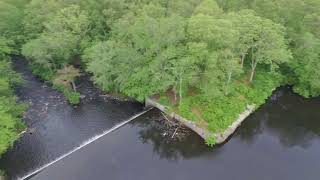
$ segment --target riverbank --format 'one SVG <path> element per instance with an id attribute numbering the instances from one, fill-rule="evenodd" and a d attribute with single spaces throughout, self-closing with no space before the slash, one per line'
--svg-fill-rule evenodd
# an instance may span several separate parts
<path id="1" fill-rule="evenodd" d="M 164 93 L 158 94 L 147 99 L 147 103 L 152 105 L 167 113 L 171 117 L 179 120 L 198 134 L 206 141 L 207 145 L 211 146 L 225 142 L 248 116 L 266 102 L 266 101 L 273 93 L 276 88 L 280 86 L 283 81 L 281 75 L 273 74 L 267 71 L 261 71 L 256 74 L 255 82 L 251 84 L 246 81 L 246 76 L 240 77 L 240 80 L 232 84 L 232 88 L 228 94 L 221 94 L 208 96 L 198 89 L 194 88 L 189 88 L 188 92 L 184 93 L 181 99 L 175 96 L 173 91 L 169 90 Z"/>
<path id="2" fill-rule="evenodd" d="M 196 122 L 186 119 L 178 114 L 174 112 L 170 111 L 170 108 L 166 106 L 159 103 L 156 99 L 148 98 L 147 98 L 145 102 L 146 106 L 149 107 L 155 107 L 165 113 L 171 118 L 175 119 L 176 120 L 196 133 L 202 138 L 205 140 L 212 138 L 214 139 L 216 145 L 217 144 L 221 144 L 225 142 L 236 130 L 241 124 L 250 114 L 254 112 L 255 108 L 255 105 L 253 105 L 247 106 L 247 109 L 242 113 L 239 116 L 231 125 L 222 132 L 210 132 L 210 131 L 207 126 L 202 126 L 202 127 Z"/>
<path id="3" fill-rule="evenodd" d="M 29 180 L 44 180 L 75 179 L 79 180 L 100 179 L 120 180 L 124 179 L 143 180 L 192 180 L 196 179 L 211 180 L 213 174 L 216 179 L 223 180 L 237 179 L 242 180 L 255 179 L 259 180 L 265 177 L 269 179 L 296 180 L 308 179 L 315 180 L 320 176 L 319 168 L 320 164 L 319 150 L 320 146 L 320 134 L 319 130 L 320 124 L 319 99 L 305 99 L 295 94 L 288 88 L 284 87 L 277 90 L 265 103 L 246 119 L 227 143 L 210 148 L 204 144 L 202 138 L 191 131 L 180 139 L 175 138 L 181 135 L 181 127 L 177 131 L 177 135 L 172 138 L 175 128 L 168 132 L 164 123 L 170 122 L 155 108 L 150 112 L 112 133 L 104 137 L 100 140 L 73 154 L 64 160 L 59 162 L 36 175 Z"/>
<path id="4" fill-rule="evenodd" d="M 8 149 L 9 149 L 18 138 L 20 133 L 25 129 L 25 125 L 23 124 L 21 120 L 23 113 L 26 109 L 26 105 L 17 102 L 17 98 L 15 96 L 14 87 L 21 84 L 23 82 L 20 76 L 12 69 L 11 64 L 8 57 L 4 56 L 2 58 L 0 54 L 0 157 Z"/>

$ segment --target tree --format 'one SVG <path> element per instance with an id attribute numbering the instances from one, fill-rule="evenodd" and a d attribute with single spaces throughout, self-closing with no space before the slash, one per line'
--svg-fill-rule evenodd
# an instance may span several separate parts
<path id="1" fill-rule="evenodd" d="M 53 80 L 53 84 L 58 86 L 61 85 L 68 88 L 72 89 L 76 92 L 77 90 L 75 82 L 75 79 L 81 75 L 80 71 L 72 66 L 70 65 L 68 65 L 61 69 L 57 71 L 57 72 Z"/>
<path id="2" fill-rule="evenodd" d="M 160 75 L 164 73 L 166 77 L 169 82 L 171 81 L 170 85 L 172 85 L 172 88 L 174 92 L 175 97 L 175 101 L 177 101 L 178 100 L 177 95 L 179 96 L 179 103 L 180 105 L 183 98 L 183 93 L 187 90 L 190 80 L 195 76 L 198 71 L 196 64 L 198 59 L 192 57 L 192 54 L 189 54 L 185 46 L 182 46 L 178 47 L 170 47 L 163 51 L 160 56 L 161 56 L 162 60 L 159 61 L 166 64 L 163 65 L 164 69 L 160 71 L 158 69 L 156 75 L 157 76 L 162 76 L 164 75 Z M 156 68 L 158 67 L 157 65 Z"/>
<path id="3" fill-rule="evenodd" d="M 76 55 L 74 51 L 76 49 L 77 43 L 77 39 L 69 33 L 64 32 L 60 32 L 56 33 L 44 34 L 38 38 L 30 41 L 22 47 L 22 54 L 26 57 L 30 59 L 32 63 L 41 65 L 48 70 L 53 72 L 62 67 L 70 62 L 72 56 Z"/>
<path id="4" fill-rule="evenodd" d="M 295 53 L 295 57 L 298 59 L 290 63 L 292 68 L 293 66 L 294 71 L 297 76 L 297 81 L 294 87 L 295 91 L 306 97 L 314 97 L 320 95 L 320 75 L 318 70 L 320 65 L 318 61 L 320 56 L 320 39 L 316 38 L 312 33 L 306 33 L 300 37 L 299 42 L 299 46 Z"/>
<path id="5" fill-rule="evenodd" d="M 21 114 L 25 109 L 25 105 L 20 105 L 16 103 L 16 99 L 13 95 L 13 86 L 21 82 L 21 78 L 12 70 L 11 65 L 7 60 L 7 57 L 0 57 L 0 115 L 0 156 L 5 152 L 7 148 L 9 148 L 18 137 L 18 135 L 21 131 L 24 126 L 20 120 Z"/>
<path id="6" fill-rule="evenodd" d="M 49 35 L 51 34 L 60 33 L 62 32 L 66 34 L 66 36 L 73 36 L 74 39 L 77 39 L 75 43 L 76 50 L 78 54 L 81 52 L 81 42 L 85 41 L 87 37 L 86 36 L 89 31 L 89 25 L 90 23 L 88 19 L 88 15 L 87 12 L 83 11 L 80 10 L 80 6 L 76 5 L 71 5 L 71 6 L 64 8 L 57 12 L 58 13 L 48 20 L 48 22 L 44 22 L 45 29 L 45 33 Z"/>
<path id="7" fill-rule="evenodd" d="M 31 0 L 27 5 L 24 12 L 25 12 L 25 17 L 23 18 L 24 32 L 25 36 L 26 34 L 26 39 L 28 40 L 36 38 L 43 32 L 45 28 L 44 23 L 46 22 L 56 14 L 56 12 L 63 8 L 66 4 L 62 3 L 64 1 L 48 0 Z"/>
<path id="8" fill-rule="evenodd" d="M 72 6 L 64 8 L 58 11 L 57 14 L 52 16 L 53 17 L 48 18 L 48 22 L 43 22 L 44 32 L 36 39 L 30 41 L 23 46 L 22 50 L 22 54 L 31 59 L 33 63 L 39 64 L 49 70 L 54 71 L 61 68 L 65 65 L 72 61 L 73 57 L 81 53 L 81 42 L 83 42 L 86 34 L 89 29 L 89 22 L 87 18 L 87 14 L 85 12 L 81 11 L 79 6 L 73 5 Z"/>
<path id="9" fill-rule="evenodd" d="M 254 46 L 255 40 L 256 38 L 257 40 L 257 30 L 254 28 L 256 23 L 260 20 L 260 17 L 256 16 L 253 11 L 247 10 L 243 10 L 236 13 L 230 13 L 226 16 L 232 21 L 234 27 L 238 33 L 238 41 L 236 44 L 235 48 L 237 55 L 241 60 L 240 61 L 242 67 L 244 66 L 244 62 L 246 58 L 249 53 L 249 50 Z"/>
<path id="10" fill-rule="evenodd" d="M 225 93 L 223 93 L 225 89 L 222 88 L 226 85 L 223 83 L 225 79 L 225 74 L 221 69 L 219 65 L 218 53 L 214 52 L 209 52 L 207 56 L 207 60 L 205 66 L 205 70 L 203 71 L 200 83 L 200 88 L 204 96 L 209 100 L 214 99 L 218 97 L 222 97 Z"/>
<path id="11" fill-rule="evenodd" d="M 307 43 L 301 39 L 313 36 L 313 38 L 319 38 L 318 28 L 320 2 L 317 0 L 285 0 L 271 1 L 257 0 L 253 1 L 249 0 L 244 0 L 238 1 L 232 0 L 222 1 L 218 0 L 219 4 L 228 10 L 237 10 L 250 9 L 255 11 L 256 15 L 265 18 L 272 20 L 274 23 L 278 23 L 284 26 L 286 32 L 285 36 L 286 40 L 289 44 L 289 47 L 293 54 L 293 58 L 289 64 L 285 69 L 285 71 L 290 73 L 286 75 L 295 79 L 290 83 L 298 85 L 294 89 L 305 96 L 309 96 L 311 94 L 315 94 L 315 90 L 311 90 L 309 78 L 302 77 L 308 73 L 303 70 L 311 61 L 317 55 L 312 55 L 315 49 L 317 49 L 316 44 L 313 40 Z M 307 49 L 305 48 L 305 44 L 309 44 Z M 316 64 L 310 63 L 314 66 Z"/>
<path id="12" fill-rule="evenodd" d="M 202 2 L 196 7 L 194 11 L 194 15 L 201 14 L 216 17 L 218 17 L 222 15 L 223 11 L 218 5 L 215 0 L 202 0 Z"/>
<path id="13" fill-rule="evenodd" d="M 118 68 L 116 68 L 120 62 L 120 61 L 115 60 L 117 52 L 120 49 L 118 44 L 116 42 L 112 41 L 108 41 L 106 42 L 100 42 L 91 47 L 86 49 L 82 58 L 87 62 L 87 71 L 93 73 L 93 78 L 95 82 L 96 83 L 105 90 L 117 92 L 119 89 L 118 85 L 115 83 L 115 79 L 117 75 L 117 72 Z M 132 56 L 128 56 L 128 60 L 132 58 Z"/>
<path id="14" fill-rule="evenodd" d="M 222 71 L 225 75 L 225 95 L 228 95 L 229 93 L 229 87 L 233 77 L 236 77 L 240 75 L 243 71 L 243 70 L 240 63 L 239 65 L 239 60 L 234 52 L 233 53 L 231 49 L 225 49 L 218 52 L 219 64 L 220 67 Z"/>
<path id="15" fill-rule="evenodd" d="M 213 86 L 220 86 L 216 83 L 219 81 L 225 81 L 225 94 L 229 94 L 229 86 L 232 80 L 233 76 L 237 76 L 242 72 L 241 67 L 239 63 L 239 44 L 239 40 L 241 36 L 237 28 L 237 24 L 232 21 L 228 15 L 226 18 L 222 19 L 212 16 L 200 14 L 199 15 L 195 15 L 190 18 L 188 28 L 188 32 L 190 40 L 193 41 L 205 43 L 208 50 L 212 55 L 210 56 L 211 61 L 208 61 L 205 67 L 207 67 L 205 71 L 209 78 L 207 81 L 215 82 L 210 86 L 207 87 L 212 89 Z M 224 76 L 221 74 L 225 74 Z"/>
<path id="16" fill-rule="evenodd" d="M 22 78 L 15 72 L 12 69 L 10 61 L 6 60 L 7 59 L 3 59 L 1 60 L 0 61 L 0 77 L 3 77 L 8 83 L 10 88 L 23 82 Z"/>
<path id="17" fill-rule="evenodd" d="M 288 48 L 286 42 L 284 38 L 284 27 L 278 24 L 273 23 L 271 20 L 264 19 L 260 19 L 255 23 L 255 27 L 256 35 L 257 39 L 255 39 L 253 47 L 251 47 L 251 70 L 250 77 L 249 81 L 252 82 L 254 77 L 255 72 L 258 64 L 269 64 L 271 72 L 274 68 L 278 68 L 281 63 L 287 62 L 292 58 L 291 52 Z"/>
<path id="18" fill-rule="evenodd" d="M 107 42 L 100 43 L 86 51 L 84 58 L 89 59 L 88 70 L 94 73 L 95 78 L 100 86 L 108 90 L 112 89 L 136 98 L 142 100 L 146 97 L 165 90 L 169 88 L 175 82 L 175 78 L 170 68 L 174 67 L 175 61 L 181 57 L 181 50 L 182 44 L 185 38 L 185 22 L 182 17 L 175 15 L 171 15 L 167 17 L 163 8 L 157 5 L 151 4 L 142 7 L 137 16 L 126 16 L 122 18 L 115 24 L 111 39 Z M 104 57 L 98 58 L 95 54 L 98 50 Z M 149 12 L 150 8 L 155 10 Z"/>
<path id="19" fill-rule="evenodd" d="M 202 0 L 177 0 L 173 1 L 169 0 L 164 0 L 160 2 L 165 9 L 166 9 L 166 13 L 167 15 L 171 15 L 175 14 L 184 17 L 190 17 L 193 13 L 195 8 L 200 4 Z M 158 1 L 160 0 L 156 0 L 154 1 Z"/>
<path id="20" fill-rule="evenodd" d="M 0 25 L 0 36 L 4 36 L 13 40 L 19 40 L 21 32 L 22 26 L 22 21 L 23 15 L 22 10 L 18 8 L 13 4 L 12 3 L 14 2 L 6 2 L 0 1 L 0 20 L 1 18 Z"/>
<path id="21" fill-rule="evenodd" d="M 8 55 L 13 52 L 13 51 L 12 47 L 10 47 L 13 42 L 4 37 L 1 37 L 0 35 L 0 59 L 3 59 Z"/>

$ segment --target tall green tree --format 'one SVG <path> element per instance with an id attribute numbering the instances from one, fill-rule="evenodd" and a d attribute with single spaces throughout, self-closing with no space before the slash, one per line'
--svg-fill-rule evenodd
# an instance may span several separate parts
<path id="1" fill-rule="evenodd" d="M 41 35 L 36 39 L 30 41 L 23 46 L 22 53 L 25 56 L 29 58 L 35 63 L 40 65 L 52 71 L 54 71 L 61 68 L 65 65 L 71 62 L 73 57 L 80 54 L 81 52 L 82 43 L 86 44 L 86 35 L 89 30 L 89 23 L 86 12 L 81 11 L 79 6 L 73 5 L 62 9 L 57 12 L 57 14 L 48 19 L 48 22 L 43 22 L 44 29 Z"/>
<path id="2" fill-rule="evenodd" d="M 318 69 L 319 69 L 320 47 L 320 39 L 316 38 L 312 33 L 306 33 L 300 37 L 299 41 L 300 47 L 295 51 L 297 60 L 296 60 L 291 63 L 291 66 L 297 76 L 297 81 L 294 87 L 295 91 L 296 91 L 306 97 L 312 97 L 320 95 L 320 75 Z"/>
<path id="3" fill-rule="evenodd" d="M 266 19 L 261 19 L 255 23 L 255 28 L 257 35 L 253 46 L 251 49 L 251 71 L 249 81 L 252 82 L 254 77 L 255 72 L 258 64 L 268 64 L 271 71 L 279 67 L 279 65 L 285 62 L 288 62 L 292 57 L 291 53 L 288 49 L 286 41 L 284 37 L 285 37 L 284 27 L 278 24 L 276 24 L 270 20 Z"/>
<path id="4" fill-rule="evenodd" d="M 22 31 L 23 33 L 23 26 L 22 22 L 23 18 L 23 9 L 25 2 L 25 0 L 17 1 L 19 0 L 11 0 L 13 1 L 5 0 L 0 0 L 0 36 L 5 37 L 9 40 L 12 41 L 11 46 L 14 47 L 15 52 L 17 51 L 19 46 L 21 45 L 23 38 Z"/>
<path id="5" fill-rule="evenodd" d="M 195 9 L 193 13 L 195 14 L 193 15 L 201 14 L 211 16 L 217 17 L 221 15 L 222 15 L 223 11 L 218 5 L 215 0 L 202 0 L 202 1 Z"/>
<path id="6" fill-rule="evenodd" d="M 104 43 L 108 48 L 103 47 L 102 43 L 87 51 L 84 59 L 89 59 L 88 70 L 94 73 L 97 80 L 105 89 L 115 89 L 129 96 L 132 96 L 142 100 L 147 96 L 166 90 L 175 82 L 176 78 L 173 72 L 176 66 L 174 61 L 179 59 L 182 55 L 181 46 L 185 38 L 185 19 L 177 15 L 171 15 L 166 18 L 166 12 L 160 5 L 150 4 L 143 7 L 136 16 L 126 16 L 120 19 L 118 23 L 116 24 L 112 33 L 113 35 L 109 41 Z M 103 60 L 99 60 L 93 52 L 101 51 L 104 55 Z M 111 81 L 115 83 L 108 83 L 108 85 L 98 79 L 103 79 L 107 82 Z M 95 73 L 97 66 L 101 66 L 99 73 Z M 153 9 L 153 11 L 148 10 Z"/>
<path id="7" fill-rule="evenodd" d="M 57 11 L 58 11 L 64 7 L 64 5 L 62 1 L 52 0 L 31 0 L 26 7 L 24 11 L 25 17 L 23 18 L 24 32 L 25 35 L 27 40 L 36 38 L 43 32 L 45 28 L 44 23 L 46 22 L 55 15 Z"/>

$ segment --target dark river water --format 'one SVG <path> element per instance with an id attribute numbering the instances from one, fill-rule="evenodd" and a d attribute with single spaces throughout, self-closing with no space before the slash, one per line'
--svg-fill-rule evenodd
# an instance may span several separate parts
<path id="1" fill-rule="evenodd" d="M 268 102 L 248 118 L 245 121 L 228 142 L 214 148 L 208 148 L 198 136 L 191 132 L 183 132 L 178 129 L 177 137 L 172 138 L 173 131 L 165 125 L 165 120 L 159 111 L 153 110 L 136 119 L 130 123 L 75 152 L 31 177 L 32 180 L 150 180 L 234 180 L 319 180 L 320 176 L 320 99 L 307 100 L 291 92 L 290 88 L 281 88 L 275 92 Z M 33 77 L 20 61 L 16 66 L 18 71 L 22 72 L 27 81 L 26 85 L 21 87 L 17 90 L 20 100 L 33 103 L 26 116 L 25 121 L 36 130 L 31 134 L 25 134 L 15 145 L 0 161 L 1 168 L 7 170 L 12 179 L 18 176 L 22 176 L 38 167 L 47 163 L 60 156 L 94 135 L 107 129 L 137 113 L 142 111 L 142 106 L 136 103 L 122 102 L 95 97 L 87 97 L 79 107 L 72 107 L 65 103 L 61 95 L 47 87 L 43 87 L 43 83 Z M 98 92 L 90 83 L 84 83 L 83 88 L 84 95 L 87 91 Z M 43 104 L 49 103 L 47 110 Z M 179 137 L 179 133 L 184 133 L 184 136 Z M 46 110 L 41 114 L 42 107 Z"/>
<path id="2" fill-rule="evenodd" d="M 31 71 L 27 67 L 26 62 L 20 58 L 16 58 L 14 65 L 16 71 L 21 73 L 26 82 L 23 86 L 17 88 L 16 93 L 21 101 L 27 103 L 30 107 L 24 116 L 24 120 L 28 126 L 32 134 L 26 133 L 15 143 L 14 147 L 5 154 L 0 161 L 0 169 L 4 169 L 13 180 L 18 176 L 20 177 L 33 170 L 45 164 L 50 162 L 65 153 L 71 150 L 93 136 L 101 133 L 105 130 L 141 111 L 143 107 L 140 103 L 122 102 L 101 97 L 99 90 L 94 87 L 91 82 L 84 78 L 78 86 L 79 91 L 86 96 L 78 107 L 72 107 L 66 102 L 62 95 L 51 88 L 32 75 Z"/>

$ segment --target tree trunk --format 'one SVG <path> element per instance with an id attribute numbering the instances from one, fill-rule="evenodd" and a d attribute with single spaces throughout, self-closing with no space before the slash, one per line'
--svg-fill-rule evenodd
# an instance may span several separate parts
<path id="1" fill-rule="evenodd" d="M 241 57 L 241 68 L 243 68 L 244 64 L 245 56 L 247 55 L 243 54 Z"/>
<path id="2" fill-rule="evenodd" d="M 174 97 L 174 101 L 177 102 L 177 92 L 176 88 L 177 90 L 177 85 L 175 85 L 173 89 Z"/>
<path id="3" fill-rule="evenodd" d="M 255 72 L 255 70 L 253 68 L 251 71 L 250 79 L 250 83 L 254 82 L 253 81 L 253 79 Z"/>
<path id="4" fill-rule="evenodd" d="M 74 81 L 71 81 L 72 87 L 75 93 L 77 91 L 76 86 Z"/>
<path id="5" fill-rule="evenodd" d="M 228 77 L 226 85 L 225 94 L 226 95 L 230 94 L 229 93 L 229 85 L 231 81 L 232 76 L 232 72 L 230 72 L 229 74 L 228 72 Z"/>
<path id="6" fill-rule="evenodd" d="M 253 60 L 251 67 L 251 72 L 250 79 L 250 83 L 254 82 L 253 81 L 253 78 L 255 73 L 256 65 L 257 67 L 257 62 Z"/>
<path id="7" fill-rule="evenodd" d="M 182 75 L 180 75 L 180 80 L 179 84 L 180 82 L 179 87 L 179 104 L 181 104 L 182 98 Z"/>
<path id="8" fill-rule="evenodd" d="M 251 48 L 251 53 L 252 51 L 251 56 L 252 56 L 251 59 L 251 68 L 250 83 L 252 83 L 253 82 L 253 78 L 255 73 L 255 70 L 257 65 L 257 61 L 255 59 L 254 55 L 253 48 Z"/>

